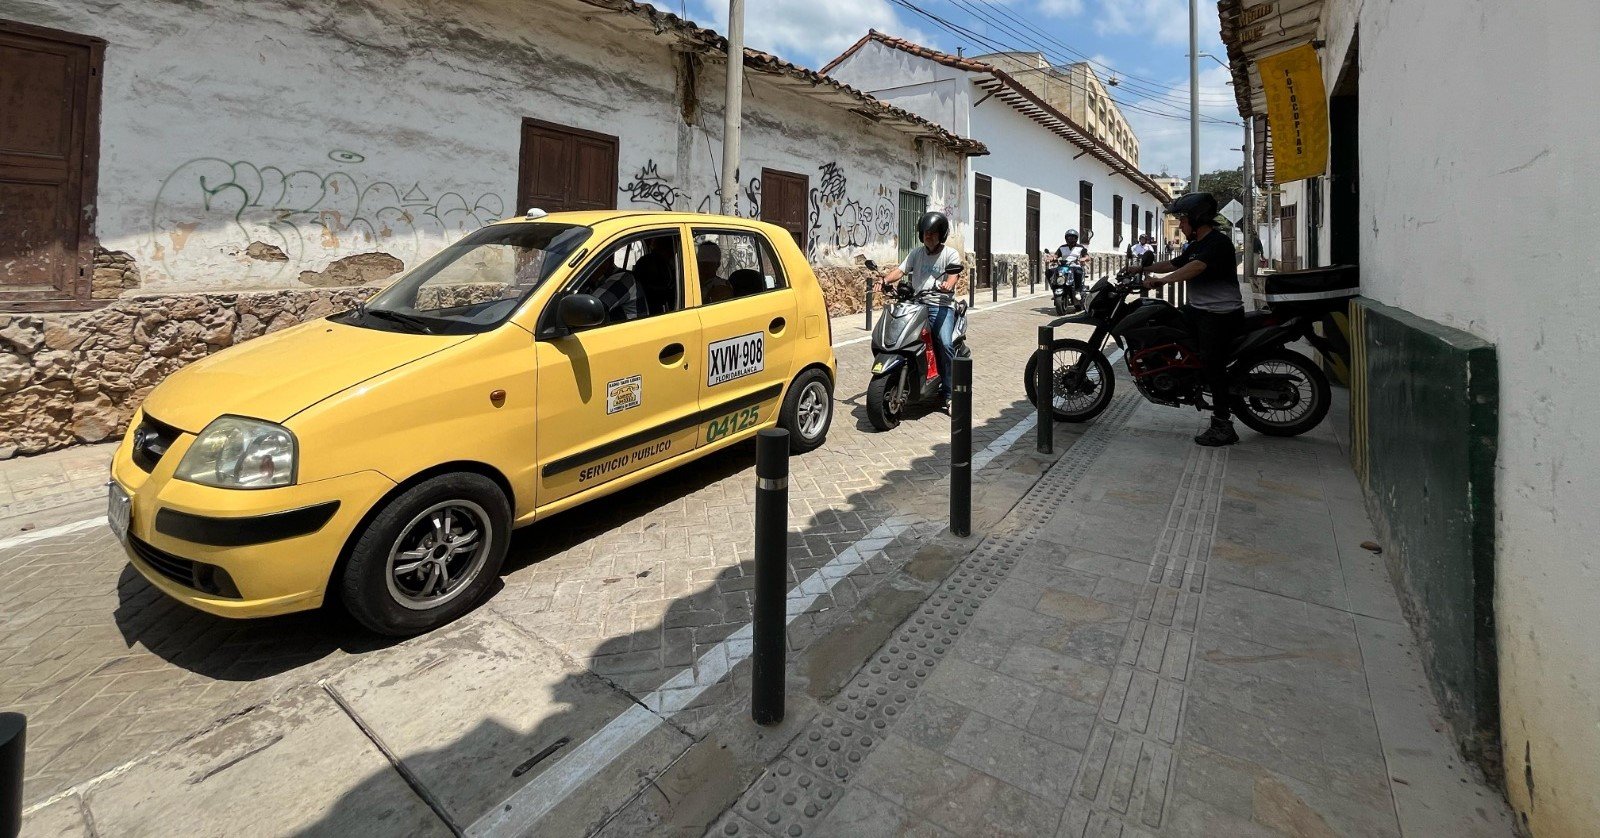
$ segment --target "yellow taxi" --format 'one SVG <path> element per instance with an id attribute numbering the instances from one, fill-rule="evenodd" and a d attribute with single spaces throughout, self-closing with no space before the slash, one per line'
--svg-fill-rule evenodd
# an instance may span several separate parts
<path id="1" fill-rule="evenodd" d="M 498 575 L 512 529 L 632 485 L 777 425 L 787 429 L 795 453 L 822 445 L 831 421 L 835 365 L 824 295 L 800 248 L 783 228 L 752 220 L 711 215 L 613 211 L 546 214 L 535 211 L 475 231 L 403 275 L 358 308 L 256 339 L 191 364 L 159 385 L 142 405 L 113 459 L 107 517 L 136 568 L 161 591 L 198 609 L 229 617 L 257 617 L 313 608 L 335 598 L 361 623 L 379 633 L 402 635 L 429 630 L 476 606 Z"/>

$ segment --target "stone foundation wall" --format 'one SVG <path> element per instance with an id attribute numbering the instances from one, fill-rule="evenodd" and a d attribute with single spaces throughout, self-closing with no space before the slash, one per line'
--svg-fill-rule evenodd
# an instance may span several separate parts
<path id="1" fill-rule="evenodd" d="M 243 293 L 129 297 L 92 312 L 30 315 L 0 315 L 0 460 L 50 451 L 77 443 L 111 441 L 122 434 L 132 413 L 156 384 L 184 365 L 226 347 L 292 325 L 352 307 L 376 289 L 367 287 Z M 123 283 L 132 269 L 131 260 L 119 265 L 114 254 L 96 258 L 96 287 L 111 282 L 114 269 Z"/>

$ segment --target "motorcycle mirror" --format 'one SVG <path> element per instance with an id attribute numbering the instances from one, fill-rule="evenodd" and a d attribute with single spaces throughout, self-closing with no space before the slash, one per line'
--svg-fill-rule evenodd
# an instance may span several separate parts
<path id="1" fill-rule="evenodd" d="M 953 264 L 948 266 L 947 266 L 944 272 L 948 275 L 953 275 L 962 273 L 964 269 L 964 266 L 959 264 Z"/>
<path id="2" fill-rule="evenodd" d="M 874 271 L 878 271 L 878 266 L 873 260 L 867 259 L 869 260 L 865 260 L 864 265 L 867 269 Z"/>

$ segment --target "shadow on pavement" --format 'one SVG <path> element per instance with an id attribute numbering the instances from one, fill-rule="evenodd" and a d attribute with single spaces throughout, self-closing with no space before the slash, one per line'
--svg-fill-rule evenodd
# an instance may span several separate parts
<path id="1" fill-rule="evenodd" d="M 517 720 L 517 709 L 471 703 L 493 688 L 454 682 L 410 686 L 436 706 L 439 691 L 459 696 L 459 713 L 475 720 L 448 747 L 408 750 L 386 737 L 385 722 L 366 719 L 443 809 L 451 825 L 435 824 L 440 834 L 459 833 L 565 758 L 613 720 L 614 712 L 598 714 L 573 698 L 600 684 L 631 713 L 665 682 L 704 664 L 700 657 L 751 620 L 752 563 L 742 562 L 723 568 L 714 581 L 672 601 L 659 621 L 605 639 L 571 671 L 528 700 L 556 712 Z M 781 750 L 787 738 L 781 731 L 759 731 L 747 719 L 749 665 L 747 659 L 670 717 L 650 716 L 653 738 L 611 756 L 609 767 L 556 801 L 529 835 L 701 834 Z M 877 554 L 819 598 L 789 629 L 789 719 L 797 724 L 809 716 L 810 702 L 831 696 L 943 580 L 965 553 L 930 541 L 897 550 L 894 560 Z M 943 483 L 948 473 L 948 441 L 940 441 L 932 450 L 817 514 L 789 522 L 790 584 L 815 572 L 892 514 L 941 524 L 948 500 Z M 637 517 L 647 517 L 665 493 L 674 499 L 750 468 L 755 446 L 746 443 L 633 489 L 551 520 L 513 545 L 512 569 L 527 567 L 570 545 Z M 394 774 L 381 771 L 352 787 L 301 835 L 341 835 L 387 805 L 382 798 L 394 788 Z M 1036 469 L 1016 469 L 1003 475 L 1016 497 L 990 511 L 975 506 L 975 545 L 1037 476 Z M 973 430 L 975 452 L 1010 429 L 1032 411 L 1021 399 Z M 511 776 L 516 768 L 563 740 L 569 742 L 520 776 Z M 927 432 L 946 440 L 945 418 L 933 413 Z M 524 626 L 523 634 L 540 647 L 558 648 Z M 804 454 L 792 460 L 791 475 L 807 467 Z M 1073 437 L 1063 428 L 1057 450 L 1069 448 Z M 975 490 L 975 504 L 995 496 Z M 1027 450 L 1024 438 L 1009 450 Z"/>

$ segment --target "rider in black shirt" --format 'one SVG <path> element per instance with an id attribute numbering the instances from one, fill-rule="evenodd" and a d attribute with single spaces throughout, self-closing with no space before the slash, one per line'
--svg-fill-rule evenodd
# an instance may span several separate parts
<path id="1" fill-rule="evenodd" d="M 1240 440 L 1231 422 L 1227 368 L 1229 347 L 1243 327 L 1243 304 L 1237 272 L 1235 250 L 1230 236 L 1216 229 L 1217 201 L 1208 193 L 1190 193 L 1175 200 L 1165 209 L 1165 214 L 1178 216 L 1181 231 L 1189 241 L 1180 254 L 1167 262 L 1127 269 L 1128 274 L 1166 274 L 1160 277 L 1146 277 L 1145 288 L 1185 281 L 1188 301 L 1182 310 L 1194 328 L 1213 407 L 1211 427 L 1194 438 L 1197 444 L 1208 446 L 1230 445 Z"/>

